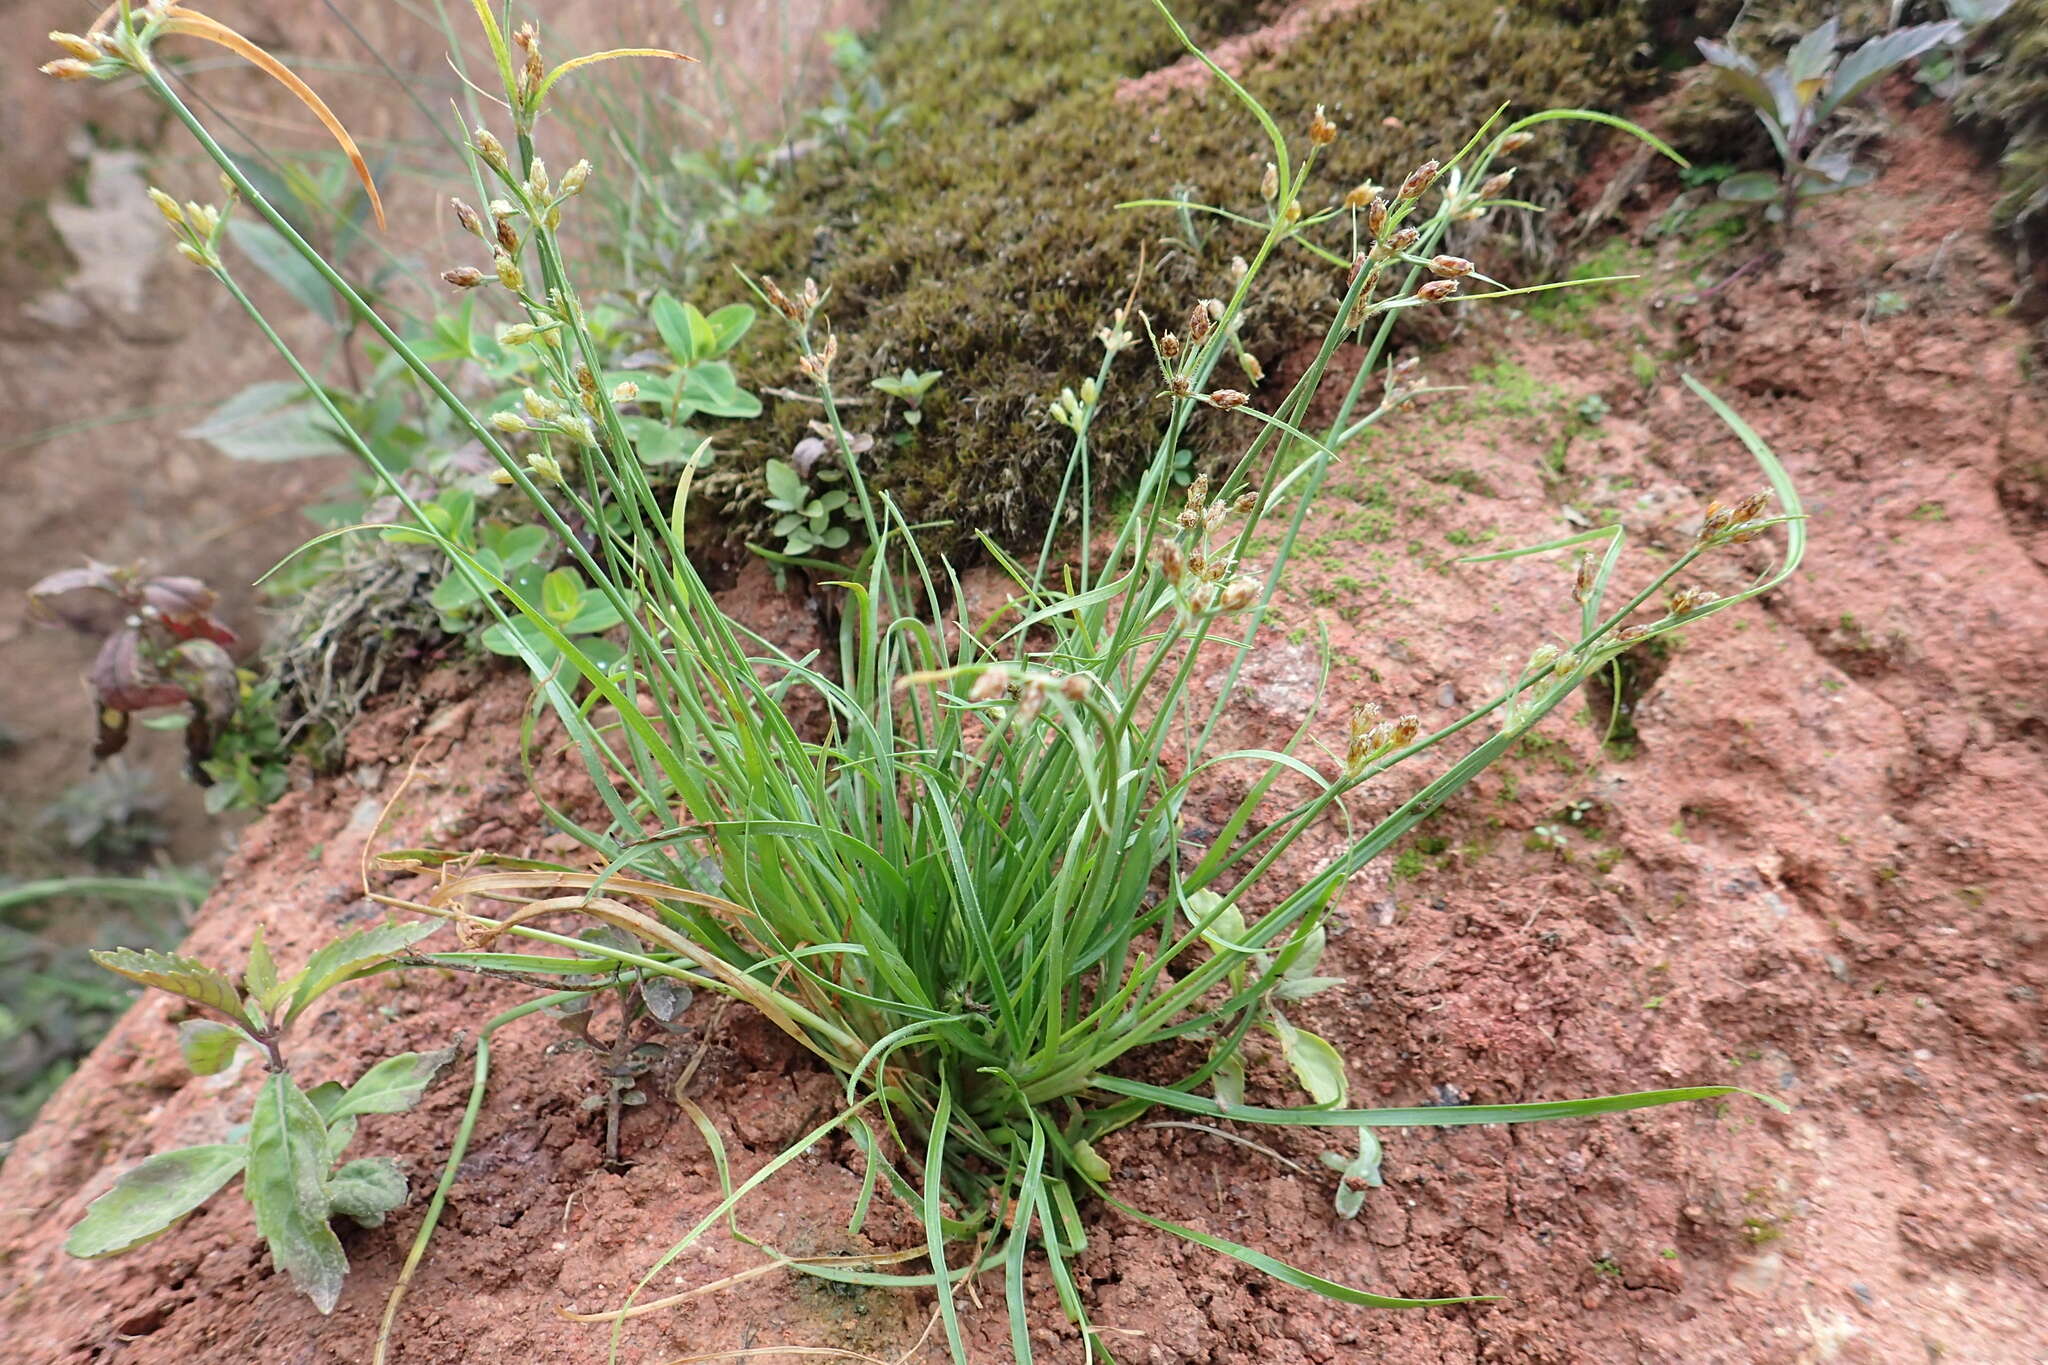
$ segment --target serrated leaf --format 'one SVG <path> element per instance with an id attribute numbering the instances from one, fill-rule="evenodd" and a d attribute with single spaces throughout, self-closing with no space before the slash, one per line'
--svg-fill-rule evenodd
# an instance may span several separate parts
<path id="1" fill-rule="evenodd" d="M 352 1115 L 402 1112 L 416 1105 L 434 1076 L 455 1056 L 456 1049 L 451 1047 L 429 1053 L 404 1053 L 387 1059 L 370 1068 L 340 1099 L 329 1114 L 329 1123 Z"/>
<path id="2" fill-rule="evenodd" d="M 269 1244 L 273 1263 L 307 1295 L 322 1314 L 330 1313 L 336 1304 L 347 1269 L 346 1256 L 328 1221 L 332 1214 L 325 1188 L 327 1131 L 315 1107 L 285 1073 L 270 1075 L 258 1096 L 250 1125 L 245 1191 L 254 1212 L 257 1229 Z"/>
<path id="3" fill-rule="evenodd" d="M 188 1068 L 197 1076 L 210 1076 L 225 1070 L 232 1061 L 238 1048 L 247 1036 L 241 1029 L 210 1020 L 186 1020 L 179 1024 L 180 1049 Z"/>
<path id="4" fill-rule="evenodd" d="M 327 1180 L 326 1193 L 333 1214 L 346 1215 L 362 1227 L 379 1227 L 389 1212 L 404 1204 L 408 1193 L 407 1181 L 390 1158 L 365 1158 L 350 1162 L 338 1170 Z"/>
<path id="5" fill-rule="evenodd" d="M 284 997 L 287 988 L 281 987 L 274 963 L 266 945 L 262 925 L 258 924 L 253 932 L 244 982 L 249 994 L 267 1016 Z"/>
<path id="6" fill-rule="evenodd" d="M 295 1018 L 316 998 L 350 978 L 355 973 L 407 949 L 436 932 L 440 926 L 434 922 L 410 923 L 389 922 L 349 933 L 317 950 L 295 979 L 297 983 L 287 1020 Z"/>
<path id="7" fill-rule="evenodd" d="M 176 994 L 218 1011 L 253 1029 L 257 1025 L 246 1016 L 239 993 L 226 975 L 211 966 L 175 954 L 124 949 L 94 950 L 89 955 L 103 968 L 141 984 Z"/>
<path id="8" fill-rule="evenodd" d="M 109 1191 L 95 1199 L 68 1236 L 63 1249 L 72 1256 L 90 1259 L 115 1255 L 155 1239 L 212 1197 L 243 1168 L 245 1148 L 235 1143 L 187 1147 L 154 1155 L 123 1174 Z"/>
<path id="9" fill-rule="evenodd" d="M 1280 1042 L 1284 1059 L 1316 1106 L 1337 1108 L 1343 1104 L 1348 1090 L 1348 1081 L 1343 1058 L 1331 1044 L 1316 1034 L 1297 1028 L 1276 1013 L 1267 1021 Z"/>

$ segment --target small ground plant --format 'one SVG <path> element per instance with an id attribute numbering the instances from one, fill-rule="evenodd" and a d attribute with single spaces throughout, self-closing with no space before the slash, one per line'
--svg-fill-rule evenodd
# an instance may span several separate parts
<path id="1" fill-rule="evenodd" d="M 1939 46 L 1962 40 L 1964 27 L 1954 20 L 1903 28 L 1874 37 L 1844 57 L 1838 53 L 1839 23 L 1832 17 L 1802 37 L 1780 64 L 1765 68 L 1726 45 L 1701 38 L 1697 45 L 1723 86 L 1753 107 L 1782 163 L 1779 173 L 1750 170 L 1720 180 L 1717 191 L 1722 200 L 1766 204 L 1766 218 L 1789 228 L 1801 202 L 1865 185 L 1874 172 L 1855 163 L 1851 147 L 1837 144 L 1829 127 L 1843 106 L 1904 63 Z"/>
<path id="2" fill-rule="evenodd" d="M 121 6 L 58 70 L 78 78 L 135 73 L 220 165 L 234 189 L 441 400 L 551 527 L 587 596 L 617 616 L 609 648 L 599 651 L 392 478 L 389 487 L 529 666 L 594 782 L 605 824 L 552 815 L 593 857 L 572 867 L 441 849 L 388 853 L 384 867 L 430 874 L 432 890 L 386 903 L 455 923 L 465 943 L 435 965 L 519 976 L 585 994 L 665 982 L 756 1008 L 843 1082 L 844 1107 L 759 1169 L 736 1181 L 715 1125 L 691 1106 L 726 1186 L 725 1197 L 644 1275 L 645 1285 L 822 1136 L 843 1130 L 863 1155 L 864 1183 L 847 1232 L 858 1235 L 876 1198 L 900 1199 L 923 1227 L 926 1270 L 903 1271 L 903 1252 L 770 1261 L 829 1282 L 929 1290 L 953 1359 L 968 1360 L 955 1296 L 984 1273 L 1002 1280 L 1016 1359 L 1031 1360 L 1025 1265 L 1041 1256 L 1065 1311 L 1100 1351 L 1073 1268 L 1094 1202 L 1343 1303 L 1393 1308 L 1459 1301 L 1372 1294 L 1122 1200 L 1101 1140 L 1161 1107 L 1219 1122 L 1348 1130 L 1333 1198 L 1348 1216 L 1379 1178 L 1380 1130 L 1582 1117 L 1736 1093 L 1713 1085 L 1524 1104 L 1349 1108 L 1349 1066 L 1336 1047 L 1287 1018 L 1289 1002 L 1342 984 L 1319 974 L 1329 906 L 1346 881 L 1447 801 L 1625 649 L 1753 598 L 1794 570 L 1805 544 L 1798 500 L 1777 460 L 1716 397 L 1692 386 L 1753 452 L 1771 488 L 1705 508 L 1697 541 L 1630 592 L 1616 587 L 1625 536 L 1618 524 L 1482 559 L 1576 551 L 1560 637 L 1514 665 L 1500 694 L 1438 730 L 1372 709 L 1308 721 L 1277 749 L 1227 748 L 1222 727 L 1307 515 L 1347 445 L 1421 391 L 1386 351 L 1400 311 L 1529 295 L 1447 250 L 1446 233 L 1511 201 L 1504 161 L 1553 120 L 1602 122 L 1669 150 L 1622 119 L 1577 109 L 1497 122 L 1393 183 L 1310 204 L 1318 156 L 1340 133 L 1319 108 L 1298 141 L 1219 67 L 1209 72 L 1264 129 L 1272 159 L 1241 209 L 1155 201 L 1252 226 L 1258 244 L 1170 323 L 1106 305 L 1088 370 L 1049 413 L 1074 439 L 1054 518 L 1035 549 L 981 543 L 1010 581 L 1013 609 L 988 622 L 965 619 L 954 565 L 931 556 L 886 491 L 870 485 L 842 418 L 827 289 L 750 282 L 788 337 L 844 479 L 850 562 L 816 570 L 841 607 L 833 663 L 790 656 L 722 612 L 686 550 L 689 475 L 671 499 L 656 497 L 626 418 L 639 390 L 606 374 L 604 348 L 566 269 L 559 230 L 590 167 L 552 179 L 537 146 L 549 91 L 591 57 L 549 67 L 530 25 L 509 33 L 475 0 L 512 119 L 510 145 L 480 126 L 467 141 L 489 190 L 482 264 L 455 267 L 462 285 L 500 290 L 524 313 L 538 369 L 518 410 L 475 411 L 286 223 L 162 77 L 151 49 L 176 33 L 225 39 L 177 5 Z M 1297 250 L 1327 262 L 1346 289 L 1301 377 L 1263 402 L 1214 378 L 1275 254 Z M 1099 486 L 1089 425 L 1112 383 L 1143 383 L 1163 414 L 1155 455 L 1133 491 Z M 1725 599 L 1682 581 L 1694 564 L 1782 527 L 1787 550 L 1776 568 Z M 221 210 L 172 215 L 183 252 L 219 279 L 304 378 L 304 366 L 248 300 L 221 245 Z M 1274 1038 L 1309 1102 L 1285 1107 L 1248 1104 L 1242 1052 L 1254 1031 Z M 1181 485 L 1177 455 L 1197 422 L 1237 432 L 1238 458 Z M 481 1048 L 469 1112 L 399 1288 L 417 1264 L 476 1119 L 489 1053 Z M 1205 842 L 1182 817 L 1231 772 L 1243 793 Z M 1344 832 L 1342 852 L 1305 871 L 1289 853 L 1310 830 Z M 629 1300 L 579 1319 L 611 1324 L 614 1355 L 626 1320 L 666 1304 Z M 325 415 L 374 469 L 377 455 L 330 402 Z M 809 729 L 791 720 L 791 694 L 808 693 L 825 718 Z M 1332 372 L 1346 342 L 1363 354 L 1349 375 Z M 262 1046 L 270 1016 L 235 1024 Z M 1390 809 L 1381 793 L 1423 767 Z M 617 931 L 578 937 L 566 917 Z"/>
<path id="3" fill-rule="evenodd" d="M 218 968 L 175 954 L 121 949 L 91 954 L 102 968 L 183 998 L 213 1015 L 179 1025 L 181 1052 L 195 1076 L 225 1071 L 244 1047 L 264 1056 L 267 1074 L 248 1120 L 229 1141 L 160 1152 L 125 1173 L 72 1230 L 65 1247 L 71 1255 L 93 1258 L 118 1254 L 160 1237 L 238 1176 L 275 1264 L 325 1313 L 337 1302 L 348 1265 L 330 1220 L 344 1216 L 372 1228 L 407 1200 L 407 1182 L 390 1157 L 340 1161 L 362 1116 L 409 1110 L 456 1050 L 400 1054 L 375 1064 L 349 1087 L 332 1081 L 304 1090 L 288 1072 L 282 1043 L 291 1027 L 327 992 L 366 973 L 435 931 L 433 924 L 393 923 L 350 933 L 318 950 L 298 973 L 280 977 L 258 927 L 240 983 Z"/>

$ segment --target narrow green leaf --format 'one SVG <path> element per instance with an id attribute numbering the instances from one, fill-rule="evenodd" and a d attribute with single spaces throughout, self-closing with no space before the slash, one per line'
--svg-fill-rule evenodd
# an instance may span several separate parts
<path id="1" fill-rule="evenodd" d="M 1791 1106 L 1771 1097 L 1734 1086 L 1706 1086 L 1626 1093 L 1575 1100 L 1512 1104 L 1383 1109 L 1282 1109 L 1242 1107 L 1224 1111 L 1213 1099 L 1112 1076 L 1096 1076 L 1091 1083 L 1095 1089 L 1188 1112 L 1265 1124 L 1338 1127 L 1437 1127 L 1532 1122 L 1585 1117 L 1732 1095 L 1749 1097 L 1787 1114 Z"/>
<path id="2" fill-rule="evenodd" d="M 323 1315 L 333 1311 L 347 1270 L 346 1256 L 328 1221 L 332 1211 L 325 1191 L 327 1131 L 312 1103 L 284 1073 L 271 1074 L 258 1096 L 250 1126 L 245 1188 L 260 1233 L 268 1242 L 275 1267 L 288 1275 Z"/>
<path id="3" fill-rule="evenodd" d="M 350 447 L 344 444 L 314 404 L 305 400 L 308 392 L 304 385 L 290 380 L 255 384 L 237 393 L 201 422 L 180 433 L 190 439 L 203 440 L 233 460 L 271 462 L 350 453 Z"/>
<path id="4" fill-rule="evenodd" d="M 1288 1285 L 1308 1290 L 1338 1301 L 1373 1308 L 1398 1309 L 1496 1301 L 1494 1296 L 1477 1296 L 1461 1298 L 1412 1299 L 1372 1294 L 1316 1275 L 1246 1246 L 1155 1217 L 1104 1194 L 1105 1202 L 1135 1219 L 1209 1249 L 1221 1252 Z"/>
<path id="5" fill-rule="evenodd" d="M 119 1254 L 156 1238 L 201 1205 L 243 1169 L 246 1148 L 236 1143 L 183 1148 L 152 1156 L 122 1175 L 111 1189 L 94 1200 L 66 1240 L 64 1250 L 74 1257 L 97 1258 Z"/>

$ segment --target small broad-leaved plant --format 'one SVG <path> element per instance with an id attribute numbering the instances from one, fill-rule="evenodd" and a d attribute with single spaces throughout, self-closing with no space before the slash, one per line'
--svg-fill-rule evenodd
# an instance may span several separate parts
<path id="1" fill-rule="evenodd" d="M 741 389 L 731 365 L 722 358 L 736 346 L 755 320 L 756 312 L 750 305 L 735 303 L 705 315 L 694 304 L 682 303 L 664 291 L 656 296 L 650 308 L 651 319 L 668 355 L 662 364 L 671 375 L 665 392 L 641 385 L 640 401 L 666 407 L 671 424 L 679 425 L 699 416 L 746 419 L 762 413 L 760 398 Z"/>
<path id="2" fill-rule="evenodd" d="M 551 542 L 547 529 L 530 523 L 514 524 L 478 518 L 475 495 L 466 488 L 448 488 L 420 507 L 432 531 L 393 527 L 381 533 L 384 541 L 407 544 L 435 544 L 437 535 L 461 545 L 496 578 L 523 596 L 539 593 L 545 570 L 543 556 Z M 428 601 L 440 613 L 442 629 L 459 636 L 474 628 L 487 586 L 463 573 L 450 572 L 437 584 Z"/>
<path id="3" fill-rule="evenodd" d="M 331 1081 L 303 1090 L 286 1069 L 281 1043 L 289 1029 L 328 991 L 371 972 L 434 932 L 436 925 L 390 923 L 352 931 L 315 952 L 300 971 L 281 977 L 258 928 L 240 984 L 216 967 L 177 954 L 119 949 L 92 953 L 99 965 L 123 977 L 182 997 L 216 1017 L 187 1020 L 179 1025 L 182 1056 L 196 1076 L 222 1073 L 245 1047 L 264 1058 L 268 1072 L 247 1122 L 231 1130 L 226 1141 L 160 1152 L 125 1173 L 91 1205 L 64 1244 L 68 1254 L 99 1259 L 131 1250 L 164 1234 L 240 1175 L 259 1232 L 269 1244 L 272 1260 L 325 1314 L 335 1306 L 347 1269 L 346 1255 L 330 1223 L 343 1216 L 365 1227 L 377 1226 L 408 1197 L 407 1181 L 388 1156 L 342 1161 L 361 1116 L 402 1112 L 413 1107 L 455 1050 L 399 1054 L 370 1066 L 351 1086 Z"/>
<path id="4" fill-rule="evenodd" d="M 851 494 L 846 488 L 830 486 L 840 479 L 838 470 L 814 468 L 808 481 L 789 461 L 769 459 L 763 467 L 768 489 L 766 506 L 779 515 L 770 528 L 773 535 L 784 538 L 783 553 L 791 557 L 809 556 L 820 550 L 837 550 L 848 546 L 851 536 L 845 517 Z"/>
<path id="5" fill-rule="evenodd" d="M 1724 44 L 1701 38 L 1698 47 L 1722 86 L 1754 108 L 1782 162 L 1780 172 L 1750 171 L 1721 180 L 1717 193 L 1727 201 L 1764 204 L 1767 219 L 1789 226 L 1801 201 L 1867 185 L 1875 172 L 1855 162 L 1852 151 L 1829 125 L 1841 108 L 1905 62 L 1964 36 L 1963 26 L 1952 21 L 1901 28 L 1871 39 L 1843 58 L 1837 51 L 1839 23 L 1832 17 L 1802 37 L 1781 64 L 1766 68 Z"/>
<path id="6" fill-rule="evenodd" d="M 880 377 L 869 382 L 871 388 L 904 404 L 902 419 L 908 428 L 916 428 L 922 421 L 921 401 L 943 374 L 941 370 L 920 372 L 907 367 L 898 375 Z M 910 439 L 910 432 L 901 434 L 900 440 L 906 442 Z"/>
<path id="7" fill-rule="evenodd" d="M 623 617 L 607 598 L 590 590 L 578 568 L 563 565 L 546 573 L 540 580 L 534 606 L 584 657 L 599 660 L 608 667 L 624 655 L 622 649 L 601 636 L 621 623 Z M 496 655 L 533 660 L 536 672 L 553 673 L 562 655 L 549 633 L 537 622 L 515 619 L 489 626 L 480 637 L 485 648 Z"/>

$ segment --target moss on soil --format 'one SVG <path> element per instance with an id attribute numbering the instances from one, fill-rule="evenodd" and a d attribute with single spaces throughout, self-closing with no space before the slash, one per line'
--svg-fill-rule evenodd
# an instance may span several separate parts
<path id="1" fill-rule="evenodd" d="M 1990 53 L 1981 72 L 1969 78 L 1955 105 L 1958 123 L 1999 150 L 2003 195 L 1998 209 L 2001 219 L 2029 232 L 2037 245 L 2048 245 L 2048 0 L 2020 0 L 1979 39 L 1981 53 Z"/>
<path id="2" fill-rule="evenodd" d="M 802 159 L 772 214 L 730 230 L 715 252 L 749 270 L 829 284 L 842 391 L 905 367 L 946 372 L 924 403 L 923 423 L 906 443 L 892 406 L 855 409 L 881 440 L 870 469 L 913 519 L 950 520 L 949 549 L 981 530 L 1012 539 L 1040 531 L 1068 458 L 1068 433 L 1041 415 L 1047 398 L 1091 372 L 1100 354 L 1092 335 L 1127 293 L 1142 249 L 1149 265 L 1139 304 L 1157 317 L 1177 317 L 1194 298 L 1227 292 L 1229 260 L 1253 246 L 1252 230 L 1200 219 L 1191 242 L 1170 210 L 1115 211 L 1117 201 L 1175 194 L 1257 215 L 1265 148 L 1253 119 L 1211 85 L 1144 100 L 1116 98 L 1118 84 L 1179 60 L 1173 34 L 1144 0 L 1047 0 L 1029 5 L 960 5 L 951 0 L 902 0 L 875 42 L 877 74 L 909 114 L 890 155 L 850 169 L 823 156 Z M 1286 129 L 1299 130 L 1321 102 L 1343 129 L 1303 201 L 1311 209 L 1367 178 L 1384 183 L 1460 142 L 1496 105 L 1618 107 L 1655 77 L 1642 58 L 1643 6 L 1615 0 L 1500 6 L 1489 0 L 1382 0 L 1336 11 L 1281 51 L 1256 59 L 1244 80 Z M 1268 371 L 1281 372 L 1286 350 L 1320 334 L 1342 274 L 1292 252 L 1270 276 L 1243 338 Z M 706 491 L 740 532 L 760 527 L 760 464 L 791 449 L 815 410 L 783 400 L 761 419 L 733 428 Z M 1100 473 L 1124 478 L 1148 457 L 1160 417 L 1143 353 L 1123 358 L 1093 433 Z M 1540 203 L 1562 204 L 1577 172 L 1584 125 L 1554 125 L 1522 159 L 1518 190 Z M 1179 6 L 1190 32 L 1209 45 L 1271 21 L 1277 5 L 1203 0 Z M 793 374 L 786 339 L 764 326 L 748 337 L 740 365 L 753 386 L 786 385 Z M 1467 253 L 1502 260 L 1508 240 L 1464 242 Z M 1502 223 L 1522 246 L 1543 241 L 1534 224 Z M 1189 445 L 1203 455 L 1217 433 L 1198 422 Z"/>

